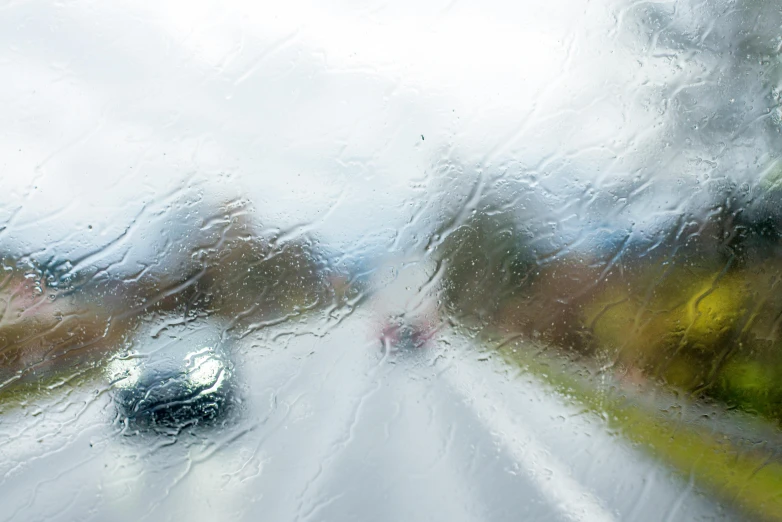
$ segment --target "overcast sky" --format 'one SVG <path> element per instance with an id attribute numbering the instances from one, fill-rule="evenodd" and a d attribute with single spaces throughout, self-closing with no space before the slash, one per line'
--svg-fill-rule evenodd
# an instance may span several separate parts
<path id="1" fill-rule="evenodd" d="M 452 191 L 467 194 L 479 171 L 523 180 L 526 187 L 547 195 L 553 221 L 571 220 L 597 199 L 588 192 L 616 190 L 610 197 L 645 202 L 629 210 L 621 203 L 604 213 L 611 227 L 641 226 L 680 208 L 681 201 L 691 197 L 673 182 L 695 183 L 705 170 L 697 165 L 685 176 L 681 169 L 657 168 L 674 162 L 665 134 L 671 116 L 659 102 L 666 89 L 684 89 L 704 73 L 697 59 L 678 60 L 655 54 L 653 35 L 638 28 L 638 7 L 623 1 L 552 0 L 545 2 L 346 2 L 177 2 L 9 2 L 0 7 L 0 102 L 5 109 L 0 125 L 0 222 L 6 222 L 0 242 L 15 251 L 77 258 L 109 242 L 118 246 L 102 261 L 135 264 L 127 249 L 136 244 L 136 256 L 149 256 L 156 248 L 149 238 L 165 226 L 170 208 L 201 197 L 216 204 L 242 197 L 251 204 L 260 226 L 313 234 L 338 248 L 392 244 L 398 232 L 416 233 L 408 223 L 448 202 L 447 188 L 434 179 L 449 162 L 465 168 L 463 182 Z M 436 226 L 423 219 L 418 234 Z"/>

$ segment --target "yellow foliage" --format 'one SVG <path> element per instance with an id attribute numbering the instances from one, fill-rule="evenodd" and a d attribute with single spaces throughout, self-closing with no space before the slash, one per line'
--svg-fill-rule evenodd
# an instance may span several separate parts
<path id="1" fill-rule="evenodd" d="M 745 313 L 745 305 L 747 297 L 747 287 L 742 278 L 736 275 L 723 277 L 715 282 L 714 280 L 702 282 L 687 303 L 686 308 L 686 314 L 687 324 L 686 339 L 693 347 L 703 350 L 711 350 L 730 333 Z"/>

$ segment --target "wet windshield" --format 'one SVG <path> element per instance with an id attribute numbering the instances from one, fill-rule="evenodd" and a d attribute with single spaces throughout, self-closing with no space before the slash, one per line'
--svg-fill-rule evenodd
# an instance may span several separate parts
<path id="1" fill-rule="evenodd" d="M 618 0 L 371 2 L 52 2 L 11 0 L 0 5 L 0 104 L 0 479 L 0 520 L 568 521 L 782 520 L 782 180 L 781 93 L 782 9 L 772 0 L 637 2 Z"/>

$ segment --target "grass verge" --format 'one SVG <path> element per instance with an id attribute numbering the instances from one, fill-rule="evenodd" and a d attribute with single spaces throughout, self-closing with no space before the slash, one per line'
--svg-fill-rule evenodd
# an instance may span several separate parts
<path id="1" fill-rule="evenodd" d="M 782 466 L 770 448 L 750 450 L 736 446 L 730 438 L 720 434 L 719 430 L 686 424 L 671 418 L 670 414 L 636 400 L 612 386 L 596 385 L 587 378 L 575 371 L 572 363 L 545 350 L 532 350 L 530 345 L 520 342 L 503 346 L 498 350 L 504 358 L 541 379 L 570 401 L 580 404 L 607 420 L 610 428 L 617 431 L 640 448 L 666 463 L 686 478 L 692 477 L 699 486 L 716 494 L 725 502 L 760 520 L 782 522 Z"/>

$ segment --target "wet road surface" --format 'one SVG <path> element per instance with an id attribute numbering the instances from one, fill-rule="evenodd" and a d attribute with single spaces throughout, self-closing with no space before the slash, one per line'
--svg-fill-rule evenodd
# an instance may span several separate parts
<path id="1" fill-rule="evenodd" d="M 25 407 L 7 405 L 0 418 L 0 520 L 114 520 L 425 521 L 614 521 L 731 520 L 734 516 L 687 482 L 610 431 L 602 420 L 567 403 L 534 378 L 484 355 L 468 340 L 444 333 L 423 349 L 412 352 L 382 346 L 371 316 L 356 313 L 326 330 L 296 326 L 294 336 L 283 325 L 254 333 L 232 345 L 233 375 L 242 400 L 216 425 L 141 431 L 122 426 L 108 379 L 77 387 L 62 386 Z M 191 342 L 195 350 L 221 328 L 208 321 L 171 329 L 150 343 Z"/>

